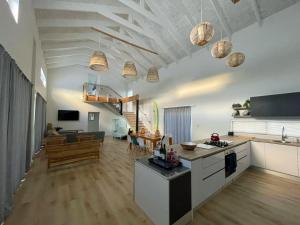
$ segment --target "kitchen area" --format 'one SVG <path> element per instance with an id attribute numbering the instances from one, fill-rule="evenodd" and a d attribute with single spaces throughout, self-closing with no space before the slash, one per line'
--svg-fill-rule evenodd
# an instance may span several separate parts
<path id="1" fill-rule="evenodd" d="M 253 116 L 259 113 L 269 113 L 261 106 L 257 108 L 255 101 L 268 101 L 268 106 L 272 108 L 272 97 L 265 97 L 258 99 L 252 99 L 251 112 L 253 118 L 234 118 L 231 122 L 231 130 L 227 135 L 211 134 L 210 138 L 196 141 L 172 145 L 161 144 L 151 157 L 140 158 L 135 161 L 134 187 L 134 200 L 142 210 L 146 213 L 153 223 L 159 225 L 178 224 L 188 224 L 193 221 L 193 214 L 213 197 L 234 182 L 239 182 L 238 178 L 250 167 L 255 168 L 256 171 L 260 171 L 298 182 L 300 181 L 300 145 L 298 137 L 299 129 L 299 122 L 282 110 L 279 112 L 288 116 L 278 118 Z M 277 106 L 285 97 L 291 98 L 290 93 L 285 96 L 277 96 L 273 99 L 281 98 L 281 101 L 276 101 Z M 291 105 L 284 106 L 287 110 Z M 158 162 L 163 161 L 167 163 Z"/>

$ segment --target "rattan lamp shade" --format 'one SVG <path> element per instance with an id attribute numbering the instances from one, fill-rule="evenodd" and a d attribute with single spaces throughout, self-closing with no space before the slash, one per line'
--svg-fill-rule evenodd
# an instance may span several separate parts
<path id="1" fill-rule="evenodd" d="M 221 40 L 217 42 L 212 46 L 211 53 L 214 58 L 223 58 L 229 55 L 231 51 L 232 47 L 232 43 L 229 41 L 225 40 Z"/>
<path id="2" fill-rule="evenodd" d="M 230 55 L 229 56 L 227 60 L 227 65 L 231 67 L 237 67 L 244 63 L 245 59 L 245 55 L 243 53 L 239 52 L 235 52 Z"/>
<path id="3" fill-rule="evenodd" d="M 211 41 L 214 35 L 214 29 L 212 25 L 208 22 L 201 22 L 201 23 L 195 26 L 192 30 L 190 34 L 190 40 L 193 45 L 197 45 L 202 46 L 206 45 L 209 41 Z"/>
<path id="4" fill-rule="evenodd" d="M 134 63 L 132 62 L 126 61 L 128 62 L 125 62 L 122 73 L 122 76 L 126 78 L 135 78 L 137 75 L 137 71 Z"/>
<path id="5" fill-rule="evenodd" d="M 108 64 L 106 56 L 102 51 L 95 51 L 92 56 L 90 60 L 89 68 L 96 71 L 107 71 L 108 69 Z"/>
<path id="6" fill-rule="evenodd" d="M 159 77 L 158 70 L 156 67 L 150 67 L 147 74 L 147 81 L 150 82 L 157 82 L 159 81 Z"/>

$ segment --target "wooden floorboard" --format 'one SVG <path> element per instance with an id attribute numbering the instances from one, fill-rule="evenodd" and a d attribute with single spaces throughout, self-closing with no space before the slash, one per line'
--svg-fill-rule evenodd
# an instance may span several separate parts
<path id="1" fill-rule="evenodd" d="M 75 166 L 69 166 L 47 170 L 47 161 L 43 151 L 35 160 L 33 166 L 16 195 L 14 209 L 4 225 L 125 225 L 130 224 L 134 225 L 153 224 L 134 202 L 132 193 L 133 187 L 133 163 L 136 156 L 144 155 L 144 153 L 128 153 L 126 142 L 107 138 L 98 160 L 80 163 Z M 250 168 L 236 181 L 227 187 L 196 211 L 192 225 L 300 225 L 300 183 L 261 172 Z"/>

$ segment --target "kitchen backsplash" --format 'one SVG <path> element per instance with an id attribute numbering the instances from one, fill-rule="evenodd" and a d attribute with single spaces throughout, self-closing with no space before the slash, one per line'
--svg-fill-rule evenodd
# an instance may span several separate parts
<path id="1" fill-rule="evenodd" d="M 253 134 L 270 135 L 281 135 L 282 133 L 282 128 L 284 125 L 285 129 L 285 134 L 286 134 L 291 137 L 300 137 L 300 119 L 296 120 L 266 120 L 256 119 L 250 118 L 252 119 L 247 119 L 243 118 L 245 119 L 235 119 L 231 121 L 231 129 L 236 133 L 249 133 Z"/>

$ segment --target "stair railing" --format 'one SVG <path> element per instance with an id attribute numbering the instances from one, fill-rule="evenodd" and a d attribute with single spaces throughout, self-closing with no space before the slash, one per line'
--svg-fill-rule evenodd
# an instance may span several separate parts
<path id="1" fill-rule="evenodd" d="M 152 122 L 147 113 L 145 113 L 145 111 L 141 108 L 143 107 L 139 107 L 139 119 L 142 123 L 143 122 L 144 125 L 147 129 L 148 130 L 151 132 L 152 132 Z"/>

